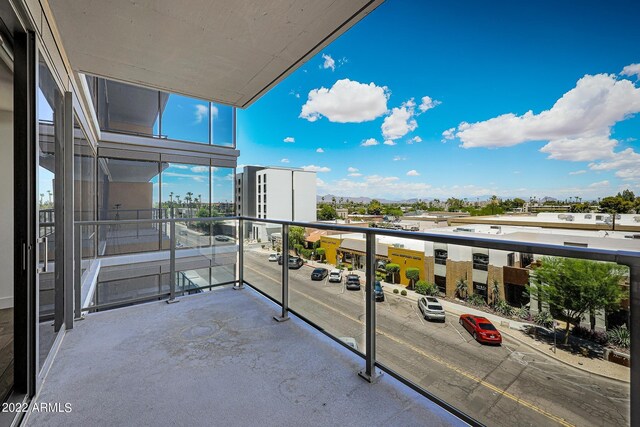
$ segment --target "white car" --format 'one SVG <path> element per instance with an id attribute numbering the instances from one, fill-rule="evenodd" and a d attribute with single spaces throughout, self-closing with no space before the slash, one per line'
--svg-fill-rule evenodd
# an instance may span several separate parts
<path id="1" fill-rule="evenodd" d="M 336 282 L 341 283 L 342 281 L 342 270 L 336 269 L 334 269 L 330 271 L 328 281 L 331 282 Z"/>
<path id="2" fill-rule="evenodd" d="M 272 253 L 271 253 L 268 258 L 269 263 L 270 262 L 274 262 L 278 261 L 278 254 Z"/>
<path id="3" fill-rule="evenodd" d="M 426 296 L 419 299 L 418 304 L 420 310 L 424 317 L 428 320 L 436 320 L 445 321 L 445 312 L 441 304 L 437 298 L 430 296 Z"/>

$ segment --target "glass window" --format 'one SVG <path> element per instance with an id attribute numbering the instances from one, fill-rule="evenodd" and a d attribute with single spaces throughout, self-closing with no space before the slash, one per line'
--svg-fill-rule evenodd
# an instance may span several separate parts
<path id="1" fill-rule="evenodd" d="M 209 204 L 210 200 L 209 196 L 210 166 L 173 163 L 163 163 L 162 182 L 162 206 L 167 213 L 168 217 L 177 218 L 210 217 Z"/>
<path id="2" fill-rule="evenodd" d="M 170 139 L 209 144 L 209 132 L 210 106 L 209 102 L 174 94 L 169 94 L 167 104 L 162 111 L 162 118 L 161 125 L 163 135 Z"/>
<path id="3" fill-rule="evenodd" d="M 212 103 L 211 108 L 212 117 L 211 120 L 211 130 L 212 139 L 211 144 L 221 146 L 234 146 L 234 129 L 235 121 L 234 119 L 235 111 L 233 107 L 220 104 Z"/>
<path id="4" fill-rule="evenodd" d="M 74 125 L 74 221 L 91 221 L 96 219 L 96 156 L 76 118 Z M 95 253 L 95 227 L 83 227 L 81 231 L 82 237 L 82 254 L 83 258 L 93 258 Z M 82 272 L 88 267 L 88 263 L 82 262 Z"/>
<path id="5" fill-rule="evenodd" d="M 234 169 L 232 168 L 213 167 L 212 180 L 211 179 L 212 206 L 213 216 L 231 216 L 235 215 L 235 206 L 233 202 L 234 198 L 233 185 L 235 181 Z"/>

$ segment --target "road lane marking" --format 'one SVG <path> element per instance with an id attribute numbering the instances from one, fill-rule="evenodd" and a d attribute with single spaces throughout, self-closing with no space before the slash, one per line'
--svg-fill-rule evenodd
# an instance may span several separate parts
<path id="1" fill-rule="evenodd" d="M 450 320 L 449 323 L 451 326 L 458 334 L 462 340 L 462 341 L 466 343 L 467 342 L 466 340 L 453 324 L 453 322 L 452 324 Z"/>
<path id="2" fill-rule="evenodd" d="M 467 372 L 437 356 L 432 355 L 425 352 L 421 349 L 386 332 L 379 330 L 376 332 L 384 336 L 400 345 L 404 346 L 425 357 L 443 366 L 468 379 L 473 381 L 498 394 L 540 414 L 552 420 L 565 427 L 576 427 L 564 419 L 549 412 L 530 402 L 516 396 L 503 389 L 500 388 L 479 377 Z M 360 324 L 365 324 L 358 319 L 346 314 L 323 302 L 305 293 L 290 288 L 290 291 L 295 292 L 320 305 L 343 316 L 348 319 Z M 280 282 L 251 267 L 247 267 L 255 272 L 279 284 Z"/>

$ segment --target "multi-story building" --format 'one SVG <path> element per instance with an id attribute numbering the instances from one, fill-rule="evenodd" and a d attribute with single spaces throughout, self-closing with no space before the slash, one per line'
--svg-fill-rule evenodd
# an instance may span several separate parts
<path id="1" fill-rule="evenodd" d="M 236 174 L 236 210 L 241 215 L 256 218 L 265 218 L 293 221 L 308 222 L 316 222 L 316 173 L 297 168 L 244 166 L 242 173 Z M 257 222 L 252 224 L 252 229 L 247 231 L 253 239 L 266 240 L 279 227 Z M 245 237 L 250 237 L 248 233 Z"/>

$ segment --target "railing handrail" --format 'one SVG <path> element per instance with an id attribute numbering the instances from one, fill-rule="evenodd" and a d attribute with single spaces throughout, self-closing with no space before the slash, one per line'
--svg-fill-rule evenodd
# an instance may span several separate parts
<path id="1" fill-rule="evenodd" d="M 212 217 L 118 220 L 79 221 L 74 223 L 79 226 L 173 223 L 180 222 L 207 222 L 240 220 L 312 228 L 324 230 L 341 231 L 345 233 L 373 234 L 383 236 L 395 237 L 439 243 L 506 251 L 514 251 L 544 255 L 567 257 L 613 262 L 626 265 L 640 263 L 640 251 L 610 249 L 586 247 L 569 246 L 551 243 L 527 242 L 516 240 L 509 240 L 507 236 L 499 236 L 495 235 L 491 238 L 479 236 L 457 235 L 442 234 L 437 232 L 420 232 L 400 230 L 395 230 L 324 223 L 313 223 L 294 221 L 258 218 L 242 216 L 228 216 L 226 217 Z"/>

